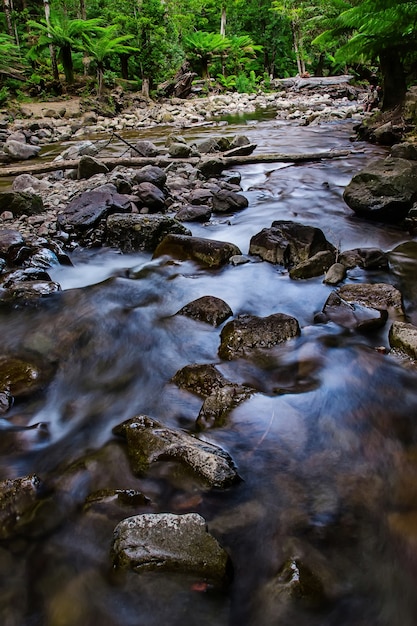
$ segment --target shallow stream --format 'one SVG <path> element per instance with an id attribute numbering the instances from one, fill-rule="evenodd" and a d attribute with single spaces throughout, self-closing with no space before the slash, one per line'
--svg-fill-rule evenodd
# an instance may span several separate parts
<path id="1" fill-rule="evenodd" d="M 355 334 L 333 324 L 314 324 L 314 314 L 321 310 L 331 289 L 321 278 L 293 282 L 283 268 L 253 259 L 245 265 L 208 270 L 191 263 L 154 259 L 148 254 L 122 255 L 110 250 L 78 250 L 72 254 L 73 267 L 62 267 L 50 273 L 64 290 L 35 308 L 0 311 L 0 327 L 4 352 L 41 355 L 56 367 L 52 381 L 42 395 L 16 404 L 0 423 L 0 479 L 35 473 L 53 489 L 38 512 L 36 530 L 0 547 L 0 623 L 11 626 L 415 626 L 417 616 L 417 372 L 377 348 L 388 347 L 389 320 L 384 329 L 366 334 Z M 257 152 L 308 152 L 349 148 L 351 155 L 316 163 L 249 165 L 238 168 L 250 207 L 233 215 L 213 217 L 207 225 L 191 225 L 192 234 L 235 243 L 246 254 L 252 236 L 278 219 L 290 219 L 321 228 L 328 239 L 342 250 L 358 247 L 378 247 L 388 252 L 411 237 L 399 228 L 358 220 L 343 202 L 342 193 L 353 174 L 373 158 L 385 154 L 384 148 L 351 142 L 351 121 L 306 127 L 275 120 L 240 119 L 222 127 L 183 131 L 188 140 L 220 132 L 230 135 L 244 132 L 258 147 Z M 231 412 L 224 426 L 203 431 L 199 436 L 225 448 L 235 460 L 242 482 L 224 491 L 208 490 L 176 463 L 154 463 L 146 477 L 135 477 L 130 469 L 124 444 L 112 435 L 112 427 L 141 412 L 174 427 L 193 432 L 202 400 L 169 382 L 176 371 L 190 363 L 214 363 L 229 380 L 250 384 L 258 393 Z M 229 589 L 197 588 L 191 579 L 159 573 L 118 577 L 112 572 L 110 554 L 113 529 L 120 520 L 138 512 L 199 512 L 207 521 L 208 529 L 231 555 L 235 575 Z M 256 360 L 221 361 L 218 355 L 220 329 L 174 314 L 189 301 L 208 294 L 224 299 L 235 312 L 266 316 L 280 311 L 298 318 L 302 336 L 259 355 Z M 347 282 L 390 282 L 402 291 L 408 320 L 417 324 L 417 296 L 414 284 L 417 244 L 411 243 L 409 251 L 393 253 L 390 273 L 350 270 Z M 321 600 L 290 598 L 274 583 L 287 560 L 301 562 L 322 582 Z M 129 489 L 141 491 L 151 502 L 134 499 L 129 504 L 85 500 L 101 489 Z M 161 128 L 139 138 L 164 137 Z"/>

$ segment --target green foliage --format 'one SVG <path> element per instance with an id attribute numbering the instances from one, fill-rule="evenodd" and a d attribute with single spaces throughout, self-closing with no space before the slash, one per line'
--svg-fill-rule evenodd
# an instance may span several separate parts
<path id="1" fill-rule="evenodd" d="M 248 75 L 242 72 L 237 75 L 235 83 L 236 89 L 238 93 L 254 93 L 257 91 L 258 81 L 253 70 Z"/>
<path id="2" fill-rule="evenodd" d="M 12 38 L 8 35 L 4 33 L 0 33 L 0 78 L 7 76 L 21 76 L 24 68 L 23 62 L 20 53 L 19 49 Z"/>
<path id="3" fill-rule="evenodd" d="M 10 96 L 10 92 L 8 88 L 5 86 L 3 86 L 0 90 L 0 106 L 3 106 L 8 100 Z"/>

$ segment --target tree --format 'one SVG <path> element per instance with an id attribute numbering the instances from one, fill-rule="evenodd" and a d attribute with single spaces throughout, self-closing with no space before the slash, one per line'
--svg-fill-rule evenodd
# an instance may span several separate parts
<path id="1" fill-rule="evenodd" d="M 13 78 L 22 79 L 22 61 L 20 55 L 20 51 L 18 47 L 15 43 L 14 38 L 9 35 L 0 32 L 0 75 Z"/>
<path id="2" fill-rule="evenodd" d="M 347 40 L 338 50 L 335 55 L 336 59 L 344 59 L 350 62 L 364 58 L 371 62 L 379 62 L 383 83 L 383 109 L 392 108 L 403 101 L 407 86 L 406 78 L 407 72 L 407 62 L 415 62 L 417 54 L 417 2 L 404 0 L 364 0 L 364 1 L 342 12 L 339 17 L 335 19 L 333 27 L 315 40 L 315 44 L 322 45 L 326 42 L 337 40 L 341 33 L 348 34 Z"/>
<path id="3" fill-rule="evenodd" d="M 114 24 L 99 30 L 96 35 L 91 37 L 84 32 L 83 39 L 86 51 L 91 58 L 95 63 L 97 68 L 98 92 L 98 96 L 101 97 L 102 91 L 104 70 L 106 61 L 112 56 L 130 54 L 138 52 L 137 48 L 127 45 L 126 42 L 133 40 L 133 35 L 128 35 L 117 36 L 118 27 Z"/>
<path id="4" fill-rule="evenodd" d="M 51 13 L 49 23 L 30 21 L 29 23 L 33 31 L 38 34 L 38 40 L 29 53 L 29 58 L 36 59 L 40 52 L 48 48 L 52 45 L 58 50 L 58 57 L 62 64 L 64 71 L 66 82 L 71 85 L 74 81 L 74 75 L 72 54 L 74 49 L 80 49 L 80 43 L 84 35 L 97 33 L 100 28 L 101 22 L 100 18 L 87 20 L 77 19 L 70 19 L 65 14 L 59 13 Z"/>
<path id="5" fill-rule="evenodd" d="M 209 63 L 214 57 L 219 55 L 230 47 L 230 40 L 218 33 L 211 33 L 203 31 L 197 31 L 183 38 L 183 43 L 191 58 L 197 59 L 200 65 L 201 73 L 203 79 L 209 79 Z"/>

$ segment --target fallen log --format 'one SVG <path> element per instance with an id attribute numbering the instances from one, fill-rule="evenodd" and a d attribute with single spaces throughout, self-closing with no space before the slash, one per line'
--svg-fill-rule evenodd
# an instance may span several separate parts
<path id="1" fill-rule="evenodd" d="M 208 157 L 172 158 L 168 156 L 144 157 L 107 157 L 99 159 L 111 170 L 117 166 L 134 167 L 142 167 L 146 165 L 154 165 L 164 168 L 173 163 L 187 163 L 197 166 L 206 161 L 215 160 L 224 165 L 224 169 L 235 166 L 249 164 L 282 162 L 295 163 L 337 158 L 347 156 L 353 152 L 350 150 L 332 150 L 316 153 L 288 154 L 277 153 L 273 154 L 262 154 L 228 157 L 222 157 L 216 153 L 212 154 Z M 76 169 L 80 160 L 76 160 L 61 160 L 49 162 L 39 162 L 16 166 L 4 167 L 0 168 L 0 177 L 12 177 L 21 174 L 41 174 L 59 170 Z"/>

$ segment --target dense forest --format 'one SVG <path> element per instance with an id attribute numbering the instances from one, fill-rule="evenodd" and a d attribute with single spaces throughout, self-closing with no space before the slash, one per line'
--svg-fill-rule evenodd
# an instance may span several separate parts
<path id="1" fill-rule="evenodd" d="M 63 93 L 80 93 L 101 95 L 104 89 L 119 85 L 145 94 L 158 95 L 158 85 L 172 78 L 181 67 L 189 68 L 207 89 L 232 90 L 247 92 L 268 88 L 272 79 L 296 75 L 322 75 L 352 73 L 358 81 L 379 80 L 383 89 L 385 109 L 401 102 L 407 87 L 417 79 L 417 2 L 401 0 L 7 0 L 2 1 L 0 40 L 0 104 L 4 104 L 11 95 L 21 98 Z"/>

